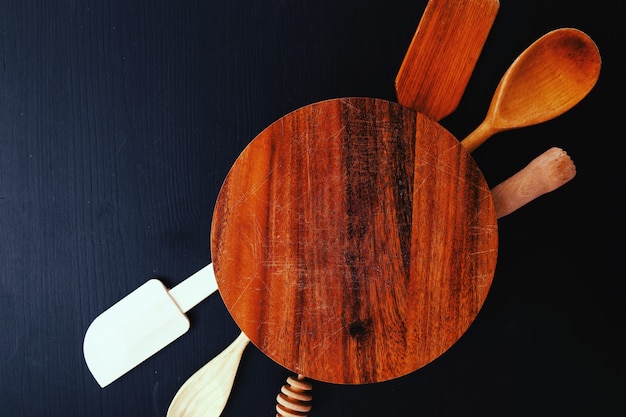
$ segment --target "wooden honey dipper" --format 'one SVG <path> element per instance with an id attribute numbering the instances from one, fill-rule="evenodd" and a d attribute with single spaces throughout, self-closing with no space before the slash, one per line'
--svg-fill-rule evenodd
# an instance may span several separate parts
<path id="1" fill-rule="evenodd" d="M 311 391 L 313 386 L 311 381 L 303 375 L 300 374 L 296 376 L 289 376 L 287 379 L 287 384 L 282 386 L 281 391 L 278 395 L 276 409 L 277 413 L 276 417 L 306 417 L 312 408 L 311 404 L 312 398 Z"/>

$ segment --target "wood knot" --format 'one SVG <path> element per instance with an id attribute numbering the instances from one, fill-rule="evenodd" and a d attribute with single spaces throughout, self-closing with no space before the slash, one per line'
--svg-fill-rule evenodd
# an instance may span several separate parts
<path id="1" fill-rule="evenodd" d="M 361 339 L 367 336 L 371 331 L 371 318 L 366 320 L 358 320 L 352 323 L 349 327 L 349 333 L 351 337 L 357 339 Z"/>

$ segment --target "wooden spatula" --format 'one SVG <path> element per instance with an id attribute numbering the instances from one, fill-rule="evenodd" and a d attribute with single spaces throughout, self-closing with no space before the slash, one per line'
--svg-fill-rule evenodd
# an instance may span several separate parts
<path id="1" fill-rule="evenodd" d="M 499 9 L 499 0 L 429 0 L 396 78 L 395 83 L 397 98 L 399 103 L 422 113 L 437 121 L 452 113 L 458 106 Z"/>

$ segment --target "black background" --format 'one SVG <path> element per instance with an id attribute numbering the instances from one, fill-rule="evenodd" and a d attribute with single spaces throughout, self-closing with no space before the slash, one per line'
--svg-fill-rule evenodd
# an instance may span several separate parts
<path id="1" fill-rule="evenodd" d="M 240 332 L 215 294 L 188 313 L 193 326 L 188 333 L 108 387 L 100 389 L 84 363 L 81 343 L 88 325 L 100 313 L 153 276 L 172 286 L 210 262 L 209 234 L 212 211 L 220 185 L 237 155 L 265 126 L 298 107 L 331 97 L 364 96 L 395 100 L 393 81 L 427 1 L 163 0 L 0 0 L 0 416 L 164 416 L 172 397 L 185 380 L 232 341 Z M 473 154 L 490 185 L 498 184 L 551 146 L 564 147 L 578 167 L 573 181 L 499 221 L 500 246 L 497 270 L 490 294 L 474 325 L 448 352 L 426 367 L 394 381 L 365 386 L 344 386 L 316 383 L 312 416 L 626 416 L 624 219 L 623 48 L 624 3 L 620 1 L 504 0 L 459 108 L 440 123 L 461 139 L 482 120 L 499 79 L 517 55 L 544 33 L 560 27 L 576 27 L 594 38 L 604 59 L 600 79 L 591 93 L 571 111 L 547 123 L 496 135 Z M 273 416 L 276 392 L 290 373 L 250 346 L 245 352 L 225 416 Z"/>

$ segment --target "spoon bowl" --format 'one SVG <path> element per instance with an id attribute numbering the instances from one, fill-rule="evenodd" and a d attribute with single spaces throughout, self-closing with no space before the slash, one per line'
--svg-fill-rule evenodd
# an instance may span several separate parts
<path id="1" fill-rule="evenodd" d="M 535 125 L 552 119 L 566 112 L 583 99 L 595 85 L 599 76 L 601 60 L 597 46 L 590 37 L 580 30 L 571 28 L 563 28 L 549 32 L 534 42 L 516 59 L 503 76 L 495 92 L 485 119 L 473 132 L 461 142 L 471 152 L 491 136 L 501 131 Z"/>

